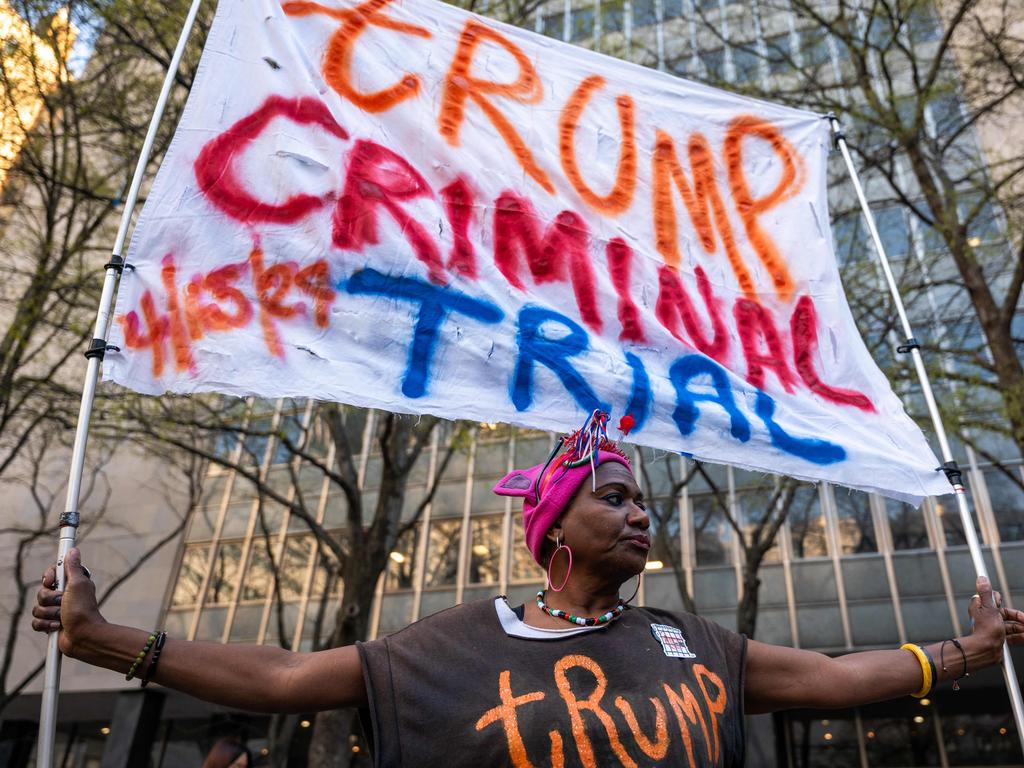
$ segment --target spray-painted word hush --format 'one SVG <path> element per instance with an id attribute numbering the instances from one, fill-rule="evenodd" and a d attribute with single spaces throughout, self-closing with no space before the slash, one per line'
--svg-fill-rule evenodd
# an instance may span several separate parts
<path id="1" fill-rule="evenodd" d="M 739 98 L 505 26 L 429 0 L 262 4 L 225 0 L 220 4 L 187 109 L 140 218 L 120 292 L 108 378 L 144 392 L 199 391 L 321 398 L 397 410 L 566 430 L 597 406 L 611 412 L 620 431 L 639 443 L 728 463 L 877 490 L 911 501 L 946 489 L 933 456 L 870 359 L 846 306 L 831 246 L 824 183 L 827 125 L 815 115 Z"/>

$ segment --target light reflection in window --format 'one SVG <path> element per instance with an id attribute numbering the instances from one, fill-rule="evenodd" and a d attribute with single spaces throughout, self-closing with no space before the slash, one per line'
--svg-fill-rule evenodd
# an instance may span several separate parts
<path id="1" fill-rule="evenodd" d="M 199 602 L 199 594 L 206 571 L 206 565 L 209 552 L 209 544 L 187 548 L 184 553 L 171 603 L 172 607 L 192 606 Z"/>
<path id="2" fill-rule="evenodd" d="M 237 583 L 242 546 L 240 542 L 228 542 L 220 545 L 214 560 L 210 575 L 206 596 L 206 603 L 228 603 L 233 599 Z"/>
<path id="3" fill-rule="evenodd" d="M 502 517 L 492 515 L 471 519 L 470 528 L 471 532 L 468 582 L 472 584 L 493 584 L 499 581 Z"/>
<path id="4" fill-rule="evenodd" d="M 458 566 L 459 543 L 461 530 L 461 519 L 456 519 L 432 520 L 430 528 L 427 563 L 424 586 L 431 587 L 454 585 L 456 581 Z"/>

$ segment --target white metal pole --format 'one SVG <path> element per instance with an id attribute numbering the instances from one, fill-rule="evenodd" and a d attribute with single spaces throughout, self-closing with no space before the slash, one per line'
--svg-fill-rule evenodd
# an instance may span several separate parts
<path id="1" fill-rule="evenodd" d="M 115 289 L 124 265 L 122 254 L 133 212 L 161 119 L 185 48 L 202 0 L 192 0 L 157 101 L 126 198 L 110 261 L 106 266 L 104 279 L 92 341 L 86 353 L 88 360 L 70 466 L 65 511 L 60 516 L 57 562 L 57 588 L 63 590 L 65 583 L 63 564 L 68 552 L 74 545 L 80 518 L 78 507 L 90 418 L 101 364 L 106 348 Z M 48 640 L 41 705 L 36 764 L 40 768 L 54 768 L 54 748 L 61 661 L 57 633 L 50 633 Z"/>
<path id="2" fill-rule="evenodd" d="M 897 312 L 906 341 L 899 350 L 911 354 L 935 433 L 939 442 L 943 465 L 941 469 L 947 474 L 956 498 L 962 525 L 976 575 L 989 577 L 962 481 L 961 471 L 953 457 L 927 372 L 884 248 L 843 132 L 836 116 L 828 115 L 835 142 L 845 162 Z M 1019 738 L 1024 748 L 1024 704 L 1008 646 L 1004 641 L 1002 667 Z"/>

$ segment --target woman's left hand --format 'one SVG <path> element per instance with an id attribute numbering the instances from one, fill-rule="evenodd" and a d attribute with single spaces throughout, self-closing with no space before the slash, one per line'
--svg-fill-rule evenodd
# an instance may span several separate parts
<path id="1" fill-rule="evenodd" d="M 767 713 L 789 708 L 845 708 L 908 695 L 922 687 L 922 668 L 916 656 L 902 649 L 856 652 L 833 658 L 815 652 L 770 645 L 750 639 L 748 646 L 745 686 L 745 705 L 749 713 Z M 1002 607 L 1002 600 L 986 578 L 977 578 L 977 592 L 970 604 L 971 634 L 958 639 L 960 647 L 948 640 L 929 645 L 926 649 L 933 659 L 937 676 L 934 684 L 954 681 L 1001 661 L 1004 641 L 1011 645 L 1024 645 L 1024 612 Z"/>
<path id="2" fill-rule="evenodd" d="M 976 582 L 977 593 L 971 599 L 968 610 L 971 622 L 970 647 L 968 662 L 968 672 L 1001 662 L 1004 639 L 1010 645 L 1024 645 L 1024 612 L 1017 610 L 1003 607 L 1001 593 L 993 590 L 988 578 L 979 576 Z"/>

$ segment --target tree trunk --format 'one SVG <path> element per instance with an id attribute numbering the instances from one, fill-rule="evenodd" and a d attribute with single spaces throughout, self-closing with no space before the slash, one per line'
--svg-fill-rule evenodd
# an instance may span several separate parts
<path id="1" fill-rule="evenodd" d="M 753 558 L 748 556 L 743 572 L 743 581 L 741 598 L 737 607 L 737 632 L 751 638 L 755 636 L 758 609 L 759 605 L 759 590 L 761 581 L 757 574 L 760 566 L 760 558 Z"/>
<path id="2" fill-rule="evenodd" d="M 308 768 L 349 768 L 353 765 L 355 756 L 352 750 L 352 735 L 356 732 L 357 710 L 348 708 L 321 712 L 316 716 L 313 735 L 309 751 L 308 760 Z"/>
<path id="3" fill-rule="evenodd" d="M 366 638 L 376 580 L 375 574 L 379 574 L 383 567 L 375 569 L 366 560 L 370 558 L 368 552 L 363 558 L 351 557 L 345 565 L 343 598 L 338 610 L 335 628 L 328 646 L 334 648 L 352 644 Z M 321 712 L 316 714 L 307 763 L 309 768 L 349 768 L 352 762 L 351 738 L 356 729 L 357 711 L 349 708 Z"/>

